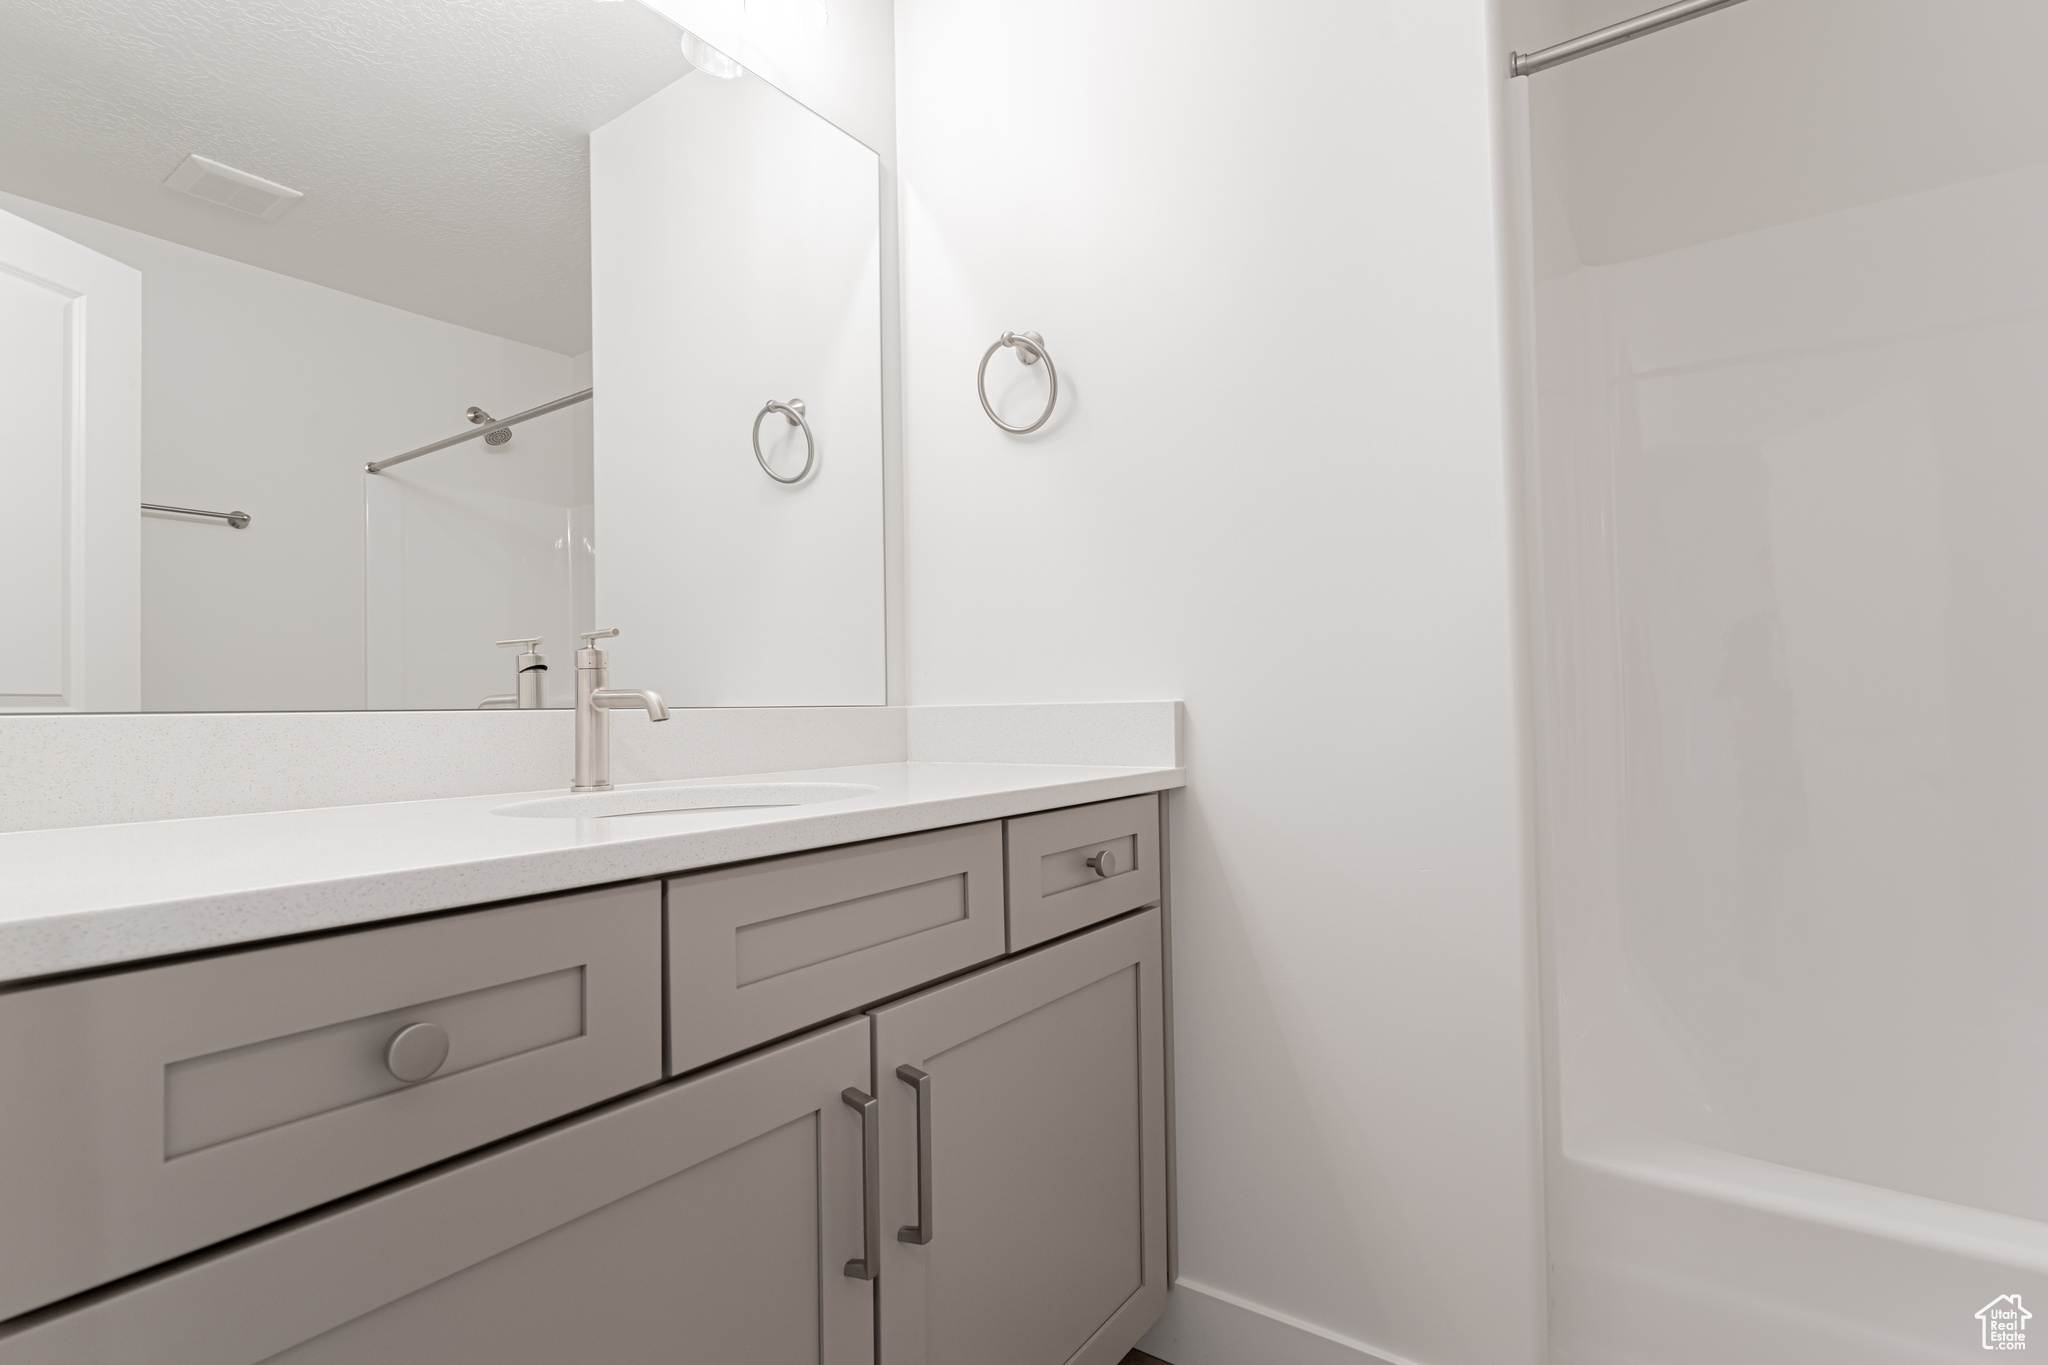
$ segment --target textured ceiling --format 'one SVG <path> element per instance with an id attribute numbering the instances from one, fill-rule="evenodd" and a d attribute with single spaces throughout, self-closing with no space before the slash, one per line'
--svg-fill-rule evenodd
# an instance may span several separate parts
<path id="1" fill-rule="evenodd" d="M 678 52 L 678 29 L 640 4 L 573 0 L 0 0 L 0 188 L 170 240 L 452 322 L 575 355 L 589 346 L 589 203 L 587 133 L 690 71 Z M 304 191 L 306 198 L 269 223 L 165 189 L 164 178 L 193 152 Z"/>

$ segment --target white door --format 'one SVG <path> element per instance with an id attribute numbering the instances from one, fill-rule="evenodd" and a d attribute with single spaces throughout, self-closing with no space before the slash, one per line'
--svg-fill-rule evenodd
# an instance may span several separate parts
<path id="1" fill-rule="evenodd" d="M 140 361 L 141 273 L 15 215 L 0 213 L 0 711 L 134 711 L 140 708 Z"/>

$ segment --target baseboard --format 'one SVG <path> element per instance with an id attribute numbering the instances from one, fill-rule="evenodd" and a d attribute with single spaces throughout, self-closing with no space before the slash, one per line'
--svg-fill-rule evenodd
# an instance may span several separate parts
<path id="1" fill-rule="evenodd" d="M 1216 1289 L 1181 1278 L 1171 1290 L 1165 1315 L 1138 1344 L 1138 1349 L 1173 1365 L 1418 1365 L 1413 1362 Z"/>

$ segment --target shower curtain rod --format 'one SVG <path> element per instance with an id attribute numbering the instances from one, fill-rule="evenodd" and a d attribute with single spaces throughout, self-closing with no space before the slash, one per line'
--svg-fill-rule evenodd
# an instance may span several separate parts
<path id="1" fill-rule="evenodd" d="M 1510 77 L 1527 76 L 1738 3 L 1743 0 L 1682 0 L 1676 3 L 1530 54 L 1510 53 Z"/>
<path id="2" fill-rule="evenodd" d="M 491 432 L 557 411 L 592 398 L 595 389 L 586 389 L 504 418 L 487 421 L 462 434 L 426 445 L 385 460 L 366 463 L 365 468 L 369 474 L 377 474 L 390 467 L 486 435 Z"/>

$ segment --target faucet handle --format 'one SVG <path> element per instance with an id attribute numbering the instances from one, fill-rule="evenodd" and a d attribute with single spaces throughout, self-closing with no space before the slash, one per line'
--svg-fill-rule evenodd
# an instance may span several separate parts
<path id="1" fill-rule="evenodd" d="M 543 640 L 539 637 L 528 637 L 530 638 L 503 640 L 496 642 L 496 647 L 503 648 L 511 648 L 518 647 L 528 652 L 537 651 Z"/>
<path id="2" fill-rule="evenodd" d="M 580 633 L 580 638 L 586 641 L 586 648 L 595 648 L 598 640 L 617 636 L 621 633 L 618 628 L 609 628 Z"/>

